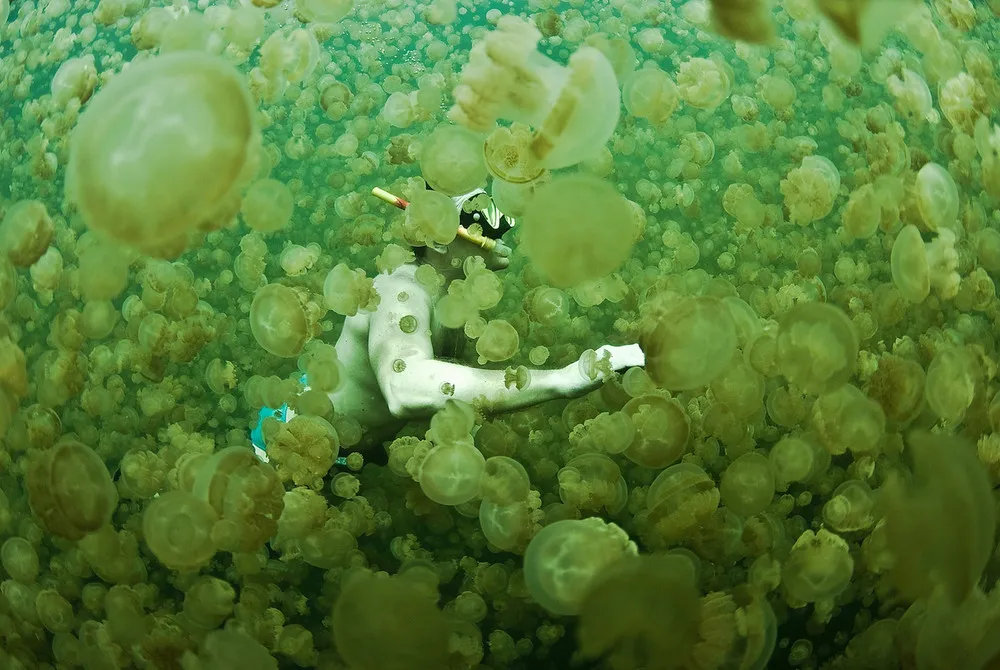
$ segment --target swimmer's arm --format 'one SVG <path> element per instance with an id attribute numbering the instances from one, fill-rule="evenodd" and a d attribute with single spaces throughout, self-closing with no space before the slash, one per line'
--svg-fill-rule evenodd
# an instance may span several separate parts
<path id="1" fill-rule="evenodd" d="M 506 387 L 504 370 L 487 370 L 430 359 L 408 361 L 404 370 L 388 381 L 389 387 L 394 388 L 392 401 L 388 397 L 390 410 L 399 418 L 414 418 L 428 416 L 440 409 L 448 399 L 457 399 L 469 403 L 481 402 L 488 413 L 503 413 L 525 408 L 550 400 L 575 397 L 589 392 L 602 384 L 606 376 L 600 375 L 594 379 L 586 377 L 575 363 L 559 369 L 529 369 L 529 383 L 524 388 Z M 612 368 L 618 370 L 643 363 L 642 353 L 637 344 L 624 347 L 603 347 L 597 351 L 600 356 L 607 349 L 612 355 Z"/>
<path id="2" fill-rule="evenodd" d="M 430 338 L 431 305 L 429 297 L 411 278 L 402 274 L 379 277 L 377 286 L 381 299 L 379 307 L 371 317 L 369 335 L 369 357 L 381 390 L 391 413 L 398 418 L 414 418 L 430 416 L 452 398 L 471 403 L 484 399 L 488 410 L 495 412 L 512 411 L 553 399 L 578 396 L 598 387 L 604 380 L 587 378 L 576 363 L 554 370 L 530 370 L 530 383 L 523 389 L 505 386 L 505 371 L 487 370 L 436 360 Z M 598 355 L 610 354 L 612 370 L 645 364 L 639 345 L 618 346 L 605 346 L 597 350 Z M 416 318 L 416 328 L 408 334 L 400 327 L 400 322 L 406 315 Z M 401 293 L 407 295 L 405 300 L 399 299 Z"/>

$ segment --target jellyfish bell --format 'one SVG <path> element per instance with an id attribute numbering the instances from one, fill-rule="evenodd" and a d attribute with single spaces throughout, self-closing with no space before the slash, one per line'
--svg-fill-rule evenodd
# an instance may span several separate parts
<path id="1" fill-rule="evenodd" d="M 71 136 L 66 191 L 88 226 L 150 255 L 171 256 L 182 251 L 191 233 L 216 229 L 229 222 L 240 207 L 240 189 L 252 173 L 258 138 L 254 106 L 241 74 L 222 59 L 205 53 L 181 51 L 132 64 L 93 97 Z"/>
<path id="2" fill-rule="evenodd" d="M 555 169 L 572 166 L 592 156 L 608 141 L 619 120 L 620 95 L 614 68 L 606 56 L 595 47 L 583 46 L 571 55 L 567 66 L 561 66 L 536 50 L 541 34 L 533 24 L 514 16 L 504 16 L 498 21 L 497 28 L 474 46 L 455 93 L 456 103 L 449 112 L 450 119 L 477 132 L 488 133 L 498 119 L 524 123 L 535 129 L 530 151 L 544 168 Z"/>

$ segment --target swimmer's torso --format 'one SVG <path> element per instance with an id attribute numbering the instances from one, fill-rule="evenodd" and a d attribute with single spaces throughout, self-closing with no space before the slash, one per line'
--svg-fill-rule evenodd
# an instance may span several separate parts
<path id="1" fill-rule="evenodd" d="M 372 365 L 369 353 L 369 340 L 373 335 L 371 331 L 372 315 L 367 311 L 347 318 L 335 346 L 340 361 L 344 364 L 346 379 L 340 389 L 329 395 L 336 412 L 357 420 L 365 430 L 364 444 L 378 443 L 393 436 L 403 423 L 391 414 Z M 433 303 L 426 291 L 415 279 L 416 265 L 405 265 L 388 275 L 380 275 L 375 278 L 374 285 L 383 301 L 396 300 L 402 291 L 407 294 L 407 304 L 412 304 L 414 313 L 428 312 Z M 388 326 L 397 332 L 375 333 L 375 337 L 387 337 L 398 336 L 399 330 L 398 320 Z M 420 323 L 418 327 L 427 330 L 432 324 Z"/>

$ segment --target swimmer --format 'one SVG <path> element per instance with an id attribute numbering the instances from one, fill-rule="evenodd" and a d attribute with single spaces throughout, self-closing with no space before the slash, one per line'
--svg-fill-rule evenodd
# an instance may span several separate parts
<path id="1" fill-rule="evenodd" d="M 521 389 L 505 384 L 505 371 L 481 369 L 440 359 L 444 330 L 433 318 L 434 299 L 415 278 L 418 265 L 429 264 L 448 281 L 462 277 L 462 266 L 468 256 L 481 256 L 487 268 L 497 272 L 509 267 L 511 250 L 501 238 L 515 226 L 515 221 L 502 214 L 491 201 L 476 212 L 465 212 L 464 203 L 487 192 L 479 189 L 453 199 L 460 213 L 459 235 L 448 246 L 416 248 L 417 260 L 374 278 L 374 286 L 381 299 L 376 310 L 347 317 L 335 346 L 346 380 L 329 396 L 336 411 L 358 421 L 366 433 L 359 449 L 392 439 L 407 420 L 429 418 L 450 399 L 481 404 L 490 414 L 503 414 L 552 400 L 580 396 L 602 385 L 606 375 L 588 378 L 577 361 L 560 369 L 531 369 L 530 383 Z M 637 344 L 622 346 L 603 345 L 596 350 L 599 359 L 606 356 L 613 371 L 644 365 L 644 355 Z M 295 415 L 287 405 L 279 409 L 264 408 L 251 438 L 257 455 L 266 461 L 266 451 L 261 430 L 264 419 L 271 416 L 286 422 Z M 372 194 L 403 209 L 408 203 L 377 188 Z M 404 333 L 399 324 L 406 316 L 416 320 L 416 328 Z M 482 236 L 469 232 L 474 223 L 482 228 Z"/>

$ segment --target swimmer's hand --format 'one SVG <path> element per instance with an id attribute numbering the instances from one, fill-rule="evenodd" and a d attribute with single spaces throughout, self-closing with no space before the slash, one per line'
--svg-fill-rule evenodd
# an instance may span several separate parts
<path id="1" fill-rule="evenodd" d="M 645 358 L 644 353 L 638 344 L 632 344 L 620 346 L 603 345 L 596 350 L 598 357 L 602 357 L 607 353 L 610 357 L 610 364 L 612 369 L 616 372 L 620 372 L 632 367 L 645 367 Z"/>
<path id="2" fill-rule="evenodd" d="M 581 356 L 577 364 L 578 371 L 584 378 L 593 382 L 602 381 L 630 367 L 643 366 L 645 362 L 644 355 L 638 344 L 620 346 L 604 345 L 595 350 L 587 350 Z"/>

